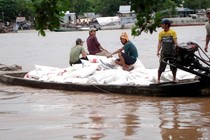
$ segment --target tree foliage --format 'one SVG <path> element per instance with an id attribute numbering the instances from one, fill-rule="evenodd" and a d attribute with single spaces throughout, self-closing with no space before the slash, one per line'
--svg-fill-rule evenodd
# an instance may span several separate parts
<path id="1" fill-rule="evenodd" d="M 181 1 L 179 0 L 174 1 L 172 0 L 149 0 L 151 1 L 145 0 L 132 0 L 131 2 L 132 10 L 134 10 L 135 11 L 137 15 L 137 19 L 136 26 L 132 28 L 132 35 L 137 36 L 139 36 L 144 30 L 144 32 L 148 32 L 152 34 L 155 30 L 156 32 L 156 28 L 160 26 L 160 23 L 163 17 L 172 17 L 170 16 L 176 13 L 175 7 L 176 8 L 177 5 L 180 5 Z"/>
<path id="2" fill-rule="evenodd" d="M 14 0 L 0 0 L 0 19 L 4 22 L 8 21 L 9 22 L 14 21 L 16 17 L 17 13 L 16 1 Z"/>
<path id="3" fill-rule="evenodd" d="M 63 10 L 64 11 L 66 11 L 62 5 L 62 2 L 59 0 L 32 0 L 34 9 L 36 14 L 35 15 L 35 29 L 39 30 L 39 34 L 42 34 L 40 35 L 45 36 L 45 34 L 44 30 L 48 29 L 52 31 L 53 30 L 60 27 L 60 22 L 62 22 L 62 16 L 64 16 Z"/>
<path id="4" fill-rule="evenodd" d="M 195 10 L 198 9 L 208 9 L 206 8 L 210 7 L 210 0 L 184 0 L 184 4 L 183 2 L 184 7 L 187 7 Z"/>
<path id="5" fill-rule="evenodd" d="M 35 14 L 35 13 L 32 7 L 32 2 L 29 0 L 16 0 L 17 16 L 23 16 L 27 18 L 28 19 L 32 19 Z"/>
<path id="6" fill-rule="evenodd" d="M 101 14 L 103 16 L 115 16 L 116 14 L 119 10 L 119 6 L 122 5 L 129 5 L 130 2 L 127 0 L 113 0 L 115 1 L 111 0 L 92 0 L 91 3 L 91 5 L 94 5 L 95 9 L 95 11 L 93 12 Z"/>
<path id="7" fill-rule="evenodd" d="M 15 22 L 17 16 L 23 16 L 27 18 L 28 19 L 32 18 L 34 14 L 33 8 L 31 6 L 32 4 L 30 0 L 0 0 L 0 19 L 5 22 Z"/>
<path id="8" fill-rule="evenodd" d="M 141 0 L 137 1 L 133 0 L 132 3 L 132 11 L 133 9 L 136 13 L 137 19 L 136 26 L 132 28 L 132 35 L 136 36 L 140 35 L 142 31 L 153 33 L 159 25 L 161 19 L 161 15 L 160 12 L 157 12 L 156 6 L 159 2 L 160 1 L 153 0 L 147 1 L 149 0 Z"/>
<path id="9" fill-rule="evenodd" d="M 90 3 L 86 0 L 70 0 L 70 5 L 69 10 L 70 12 L 74 12 L 78 14 L 79 15 L 83 14 L 83 13 L 87 12 L 90 6 Z"/>

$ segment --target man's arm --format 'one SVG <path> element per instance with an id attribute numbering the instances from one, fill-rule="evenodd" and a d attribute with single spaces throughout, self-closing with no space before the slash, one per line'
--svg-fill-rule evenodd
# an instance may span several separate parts
<path id="1" fill-rule="evenodd" d="M 161 40 L 158 41 L 157 51 L 157 55 L 159 58 L 161 46 Z"/>
<path id="2" fill-rule="evenodd" d="M 106 50 L 100 45 L 99 48 L 102 50 Z"/>
<path id="3" fill-rule="evenodd" d="M 123 47 L 119 49 L 112 53 L 108 56 L 107 55 L 108 59 L 110 57 L 112 57 L 112 55 L 116 54 L 123 51 Z"/>
<path id="4" fill-rule="evenodd" d="M 176 52 L 177 54 L 178 52 L 178 47 L 177 38 L 174 39 L 174 44 Z"/>
<path id="5" fill-rule="evenodd" d="M 206 35 L 206 40 L 205 49 L 204 47 L 205 52 L 208 52 L 208 46 L 210 39 L 210 35 Z"/>
<path id="6" fill-rule="evenodd" d="M 87 57 L 87 53 L 83 50 L 82 53 L 81 53 L 83 58 Z"/>

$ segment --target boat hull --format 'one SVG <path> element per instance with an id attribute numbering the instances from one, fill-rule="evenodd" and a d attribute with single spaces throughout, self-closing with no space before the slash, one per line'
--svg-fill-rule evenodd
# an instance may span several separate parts
<path id="1" fill-rule="evenodd" d="M 44 89 L 53 89 L 58 90 L 77 91 L 88 92 L 109 93 L 114 93 L 128 95 L 152 96 L 163 96 L 167 97 L 186 96 L 204 96 L 202 92 L 202 89 L 206 86 L 198 80 L 184 80 L 176 83 L 174 82 L 166 82 L 159 84 L 142 85 L 107 85 L 83 84 L 63 83 L 47 82 L 32 80 L 25 79 L 23 78 L 26 73 L 24 72 L 18 72 L 16 73 L 11 73 L 1 74 L 0 77 L 0 82 L 6 84 L 12 85 L 16 85 L 30 87 Z M 205 96 L 209 94 L 205 93 Z"/>

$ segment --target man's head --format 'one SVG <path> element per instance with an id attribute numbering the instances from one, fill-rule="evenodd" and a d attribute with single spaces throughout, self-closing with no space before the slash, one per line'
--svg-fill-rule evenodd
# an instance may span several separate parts
<path id="1" fill-rule="evenodd" d="M 206 11 L 206 16 L 209 22 L 210 22 L 210 8 L 207 8 Z"/>
<path id="2" fill-rule="evenodd" d="M 163 19 L 161 23 L 163 25 L 168 25 L 168 29 L 171 25 L 171 21 L 170 21 L 167 19 Z"/>
<path id="3" fill-rule="evenodd" d="M 128 39 L 129 40 L 128 36 L 126 32 L 123 32 L 120 37 L 121 43 L 123 44 L 127 43 Z"/>
<path id="4" fill-rule="evenodd" d="M 99 30 L 93 27 L 89 29 L 89 33 L 91 36 L 91 34 L 96 32 L 97 31 Z"/>
<path id="5" fill-rule="evenodd" d="M 206 11 L 206 14 L 210 14 L 210 9 L 209 7 Z"/>
<path id="6" fill-rule="evenodd" d="M 210 18 L 210 9 L 209 7 L 206 11 L 206 17 L 209 18 Z"/>
<path id="7" fill-rule="evenodd" d="M 85 42 L 81 40 L 83 39 L 79 38 L 76 40 L 76 45 L 81 45 L 81 44 Z"/>

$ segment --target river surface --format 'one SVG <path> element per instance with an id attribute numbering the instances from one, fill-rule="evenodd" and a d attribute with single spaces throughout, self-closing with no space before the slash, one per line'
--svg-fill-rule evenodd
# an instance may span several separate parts
<path id="1" fill-rule="evenodd" d="M 154 97 L 135 96 L 114 94 L 108 94 L 85 92 L 74 92 L 54 90 L 38 89 L 0 84 L 0 139 L 3 140 L 94 140 L 210 140 L 210 97 Z M 24 71 L 29 71 L 34 69 L 34 65 L 45 65 L 54 67 L 65 68 L 69 66 L 68 61 L 70 47 L 75 44 L 75 40 L 79 37 L 85 40 L 88 36 L 88 31 L 68 32 L 46 32 L 47 37 L 38 36 L 37 31 L 20 31 L 16 33 L 0 34 L 0 63 L 8 65 L 18 64 L 22 66 Z M 97 36 L 99 41 L 103 47 L 112 52 L 122 46 L 119 39 L 121 32 L 127 32 L 132 42 L 137 46 L 139 53 L 139 57 L 146 68 L 157 68 L 159 58 L 156 56 L 158 32 L 162 29 L 158 29 L 153 34 L 145 33 L 138 37 L 134 38 L 130 36 L 130 30 L 102 30 L 97 32 Z M 188 27 L 173 27 L 177 32 L 179 43 L 184 42 L 193 41 L 199 44 L 203 49 L 205 42 L 205 30 L 204 26 L 190 26 Z"/>

